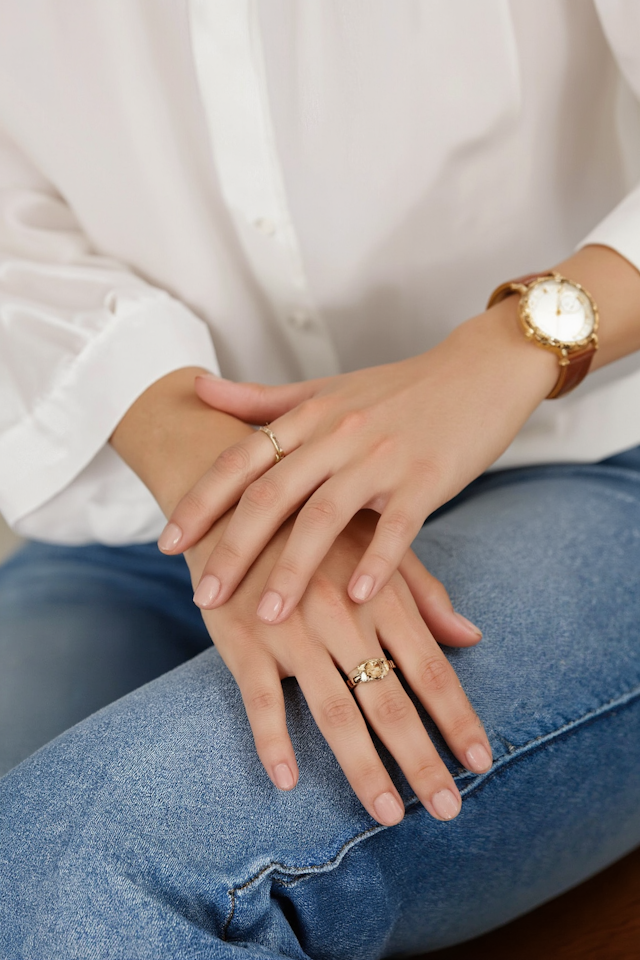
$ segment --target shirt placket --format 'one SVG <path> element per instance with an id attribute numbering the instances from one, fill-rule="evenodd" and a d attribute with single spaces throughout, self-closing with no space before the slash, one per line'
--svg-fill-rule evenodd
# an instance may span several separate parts
<path id="1" fill-rule="evenodd" d="M 297 358 L 304 378 L 328 376 L 339 372 L 338 358 L 328 329 L 310 293 L 298 239 L 289 210 L 271 116 L 256 0 L 189 0 L 190 27 L 196 72 L 208 125 L 214 160 L 222 193 L 251 270 L 271 305 L 278 325 Z"/>

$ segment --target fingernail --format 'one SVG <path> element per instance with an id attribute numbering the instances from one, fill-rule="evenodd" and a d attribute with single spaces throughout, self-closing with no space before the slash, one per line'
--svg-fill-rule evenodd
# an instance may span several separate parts
<path id="1" fill-rule="evenodd" d="M 394 795 L 389 792 L 385 792 L 376 798 L 373 804 L 377 819 L 382 823 L 386 825 L 394 825 L 400 821 L 404 814 L 404 808 Z"/>
<path id="2" fill-rule="evenodd" d="M 292 789 L 295 784 L 294 776 L 289 766 L 285 763 L 279 763 L 274 770 L 274 776 L 276 784 L 279 789 L 287 791 Z"/>
<path id="3" fill-rule="evenodd" d="M 157 542 L 160 550 L 165 551 L 169 551 L 175 548 L 182 538 L 183 534 L 182 530 L 177 524 L 170 522 L 165 527 Z"/>
<path id="4" fill-rule="evenodd" d="M 484 745 L 478 743 L 469 748 L 466 754 L 466 764 L 468 769 L 480 773 L 487 771 L 492 766 L 492 758 L 489 752 Z"/>
<path id="5" fill-rule="evenodd" d="M 220 591 L 221 584 L 218 578 L 213 575 L 206 575 L 201 580 L 194 594 L 193 600 L 198 607 L 207 608 L 211 606 L 215 601 Z"/>
<path id="6" fill-rule="evenodd" d="M 205 373 L 196 375 L 195 379 L 197 380 L 199 379 L 212 380 L 217 382 L 222 380 L 223 378 L 213 373 Z"/>
<path id="7" fill-rule="evenodd" d="M 478 638 L 482 638 L 482 633 L 478 627 L 458 612 L 454 612 L 454 615 L 458 621 L 469 633 L 473 634 L 474 637 Z"/>
<path id="8" fill-rule="evenodd" d="M 359 600 L 366 600 L 370 595 L 374 585 L 374 581 L 372 577 L 368 575 L 361 575 L 356 582 L 352 590 L 352 596 Z"/>
<path id="9" fill-rule="evenodd" d="M 267 622 L 272 622 L 277 618 L 283 607 L 283 601 L 279 594 L 273 591 L 268 591 L 262 598 L 257 609 L 257 614 L 259 618 Z"/>
<path id="10" fill-rule="evenodd" d="M 454 795 L 452 791 L 448 789 L 444 789 L 435 794 L 431 799 L 431 803 L 438 817 L 443 820 L 450 820 L 457 816 L 461 807 L 461 802 L 459 798 Z"/>

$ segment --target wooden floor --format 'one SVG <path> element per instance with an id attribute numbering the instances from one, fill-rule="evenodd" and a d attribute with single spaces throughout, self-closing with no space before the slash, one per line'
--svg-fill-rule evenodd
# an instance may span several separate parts
<path id="1" fill-rule="evenodd" d="M 633 853 L 585 883 L 506 926 L 467 943 L 430 953 L 413 960 L 640 960 L 640 848 Z"/>

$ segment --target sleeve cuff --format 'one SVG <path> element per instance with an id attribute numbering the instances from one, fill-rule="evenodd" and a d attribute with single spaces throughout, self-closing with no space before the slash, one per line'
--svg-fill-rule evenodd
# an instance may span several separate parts
<path id="1" fill-rule="evenodd" d="M 0 437 L 0 509 L 10 526 L 41 506 L 72 482 L 107 442 L 118 423 L 137 398 L 153 383 L 169 373 L 187 366 L 199 366 L 219 374 L 209 328 L 182 304 L 165 293 L 155 291 L 148 295 L 118 299 L 110 322 L 69 367 L 65 374 L 29 414 Z"/>
<path id="2" fill-rule="evenodd" d="M 640 271 L 640 186 L 626 196 L 617 207 L 600 222 L 575 248 L 579 249 L 590 244 L 597 244 L 610 247 L 620 254 Z"/>

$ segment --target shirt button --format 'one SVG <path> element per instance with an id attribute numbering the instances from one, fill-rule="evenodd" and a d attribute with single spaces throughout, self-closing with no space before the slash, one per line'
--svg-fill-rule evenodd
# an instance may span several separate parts
<path id="1" fill-rule="evenodd" d="M 276 231 L 275 223 L 271 219 L 263 217 L 259 217 L 254 222 L 254 227 L 262 233 L 268 236 L 273 236 Z"/>
<path id="2" fill-rule="evenodd" d="M 296 310 L 288 315 L 288 322 L 291 327 L 298 330 L 302 330 L 309 329 L 313 324 L 313 319 L 310 313 L 303 310 Z"/>

